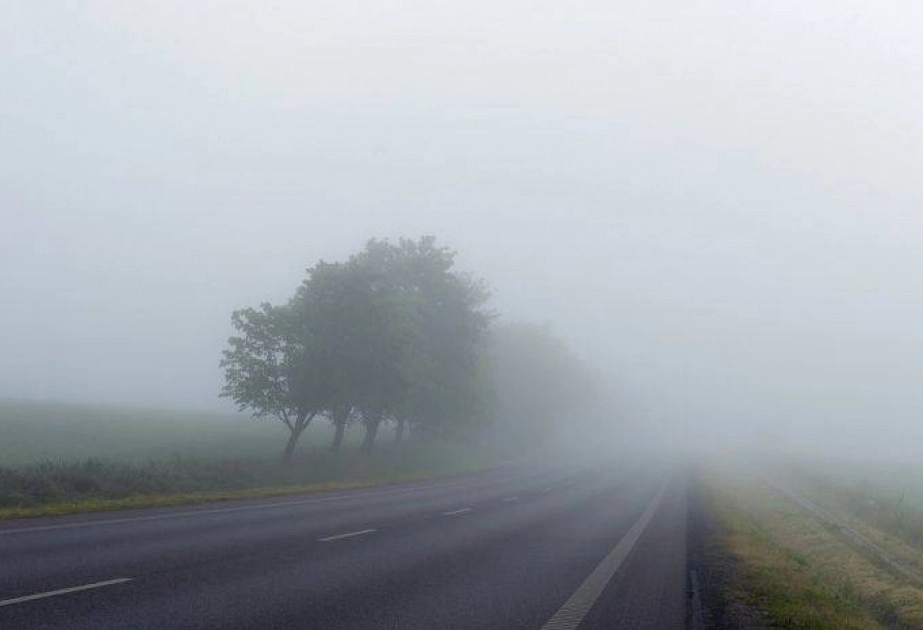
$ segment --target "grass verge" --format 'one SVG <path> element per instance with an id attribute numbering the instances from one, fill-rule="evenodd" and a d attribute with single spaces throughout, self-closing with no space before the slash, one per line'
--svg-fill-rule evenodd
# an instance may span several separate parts
<path id="1" fill-rule="evenodd" d="M 483 470 L 511 462 L 499 457 L 475 456 L 462 447 L 420 444 L 386 448 L 367 456 L 351 452 L 336 454 L 323 451 L 309 452 L 286 465 L 274 460 L 243 460 L 209 461 L 178 459 L 130 464 L 100 460 L 66 463 L 47 462 L 18 468 L 0 468 L 0 519 L 42 516 L 268 497 L 397 483 Z"/>
<path id="2" fill-rule="evenodd" d="M 155 495 L 133 495 L 121 498 L 90 498 L 72 502 L 61 502 L 25 507 L 20 506 L 0 508 L 0 519 L 29 518 L 43 516 L 55 516 L 79 513 L 198 504 L 225 501 L 276 497 L 336 490 L 351 489 L 416 481 L 446 475 L 451 473 L 438 473 L 431 475 L 422 473 L 415 475 L 406 475 L 389 478 L 348 481 L 335 481 L 292 486 L 270 487 L 262 487 L 222 491 L 205 491 Z"/>
<path id="3" fill-rule="evenodd" d="M 755 477 L 735 471 L 710 470 L 703 475 L 703 499 L 717 524 L 713 532 L 715 546 L 723 551 L 734 568 L 723 594 L 726 610 L 742 606 L 756 612 L 749 617 L 761 620 L 737 627 L 767 627 L 804 630 L 866 630 L 886 628 L 923 629 L 923 591 L 902 582 L 842 541 L 834 530 L 818 521 Z"/>
<path id="4" fill-rule="evenodd" d="M 848 479 L 835 475 L 808 470 L 803 467 L 789 471 L 788 479 L 814 502 L 837 515 L 867 538 L 887 551 L 891 556 L 919 573 L 923 573 L 923 513 L 917 499 L 905 500 L 905 491 L 899 487 L 895 488 Z"/>

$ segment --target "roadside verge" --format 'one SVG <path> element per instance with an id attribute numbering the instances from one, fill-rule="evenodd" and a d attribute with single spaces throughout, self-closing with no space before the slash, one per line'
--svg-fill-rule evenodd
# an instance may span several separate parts
<path id="1" fill-rule="evenodd" d="M 838 527 L 819 519 L 756 475 L 740 469 L 712 467 L 697 472 L 690 523 L 690 565 L 700 585 L 707 628 L 763 629 L 809 628 L 817 630 L 875 630 L 885 628 L 923 628 L 923 591 L 914 584 L 900 578 L 841 538 Z"/>

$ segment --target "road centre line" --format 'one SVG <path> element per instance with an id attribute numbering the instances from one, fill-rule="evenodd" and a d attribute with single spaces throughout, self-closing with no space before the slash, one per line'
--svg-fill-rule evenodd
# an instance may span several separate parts
<path id="1" fill-rule="evenodd" d="M 545 487 L 539 492 L 543 493 L 547 493 L 551 491 L 552 489 L 552 487 Z"/>
<path id="2" fill-rule="evenodd" d="M 554 615 L 542 626 L 541 630 L 576 630 L 600 596 L 607 585 L 623 563 L 645 530 L 663 499 L 669 478 L 663 483 L 651 502 L 632 527 Z"/>
<path id="3" fill-rule="evenodd" d="M 124 583 L 132 581 L 132 578 L 119 578 L 110 580 L 45 592 L 3 600 L 0 600 L 0 607 L 8 606 L 41 599 L 72 593 L 90 590 Z"/>
<path id="4" fill-rule="evenodd" d="M 320 542 L 329 542 L 353 537 L 370 534 L 376 532 L 377 529 L 372 528 L 370 529 L 360 530 L 346 533 L 333 535 L 327 537 L 316 539 Z"/>
<path id="5" fill-rule="evenodd" d="M 457 515 L 473 511 L 471 507 L 465 507 L 457 510 L 444 512 L 442 515 L 445 516 L 450 516 Z"/>
<path id="6" fill-rule="evenodd" d="M 509 503 L 519 501 L 519 496 L 513 496 L 503 499 L 503 502 Z"/>

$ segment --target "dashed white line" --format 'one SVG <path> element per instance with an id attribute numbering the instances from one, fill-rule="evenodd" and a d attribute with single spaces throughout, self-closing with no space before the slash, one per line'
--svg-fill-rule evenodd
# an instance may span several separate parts
<path id="1" fill-rule="evenodd" d="M 105 587 L 129 582 L 133 578 L 118 578 L 110 580 L 61 589 L 29 595 L 4 600 L 0 600 L 0 607 L 8 606 L 51 597 Z"/>
<path id="2" fill-rule="evenodd" d="M 370 534 L 376 532 L 377 529 L 372 528 L 334 535 L 318 539 L 319 542 L 329 542 L 348 538 Z"/>
<path id="3" fill-rule="evenodd" d="M 445 516 L 452 516 L 470 512 L 472 511 L 472 507 L 467 507 L 456 510 L 444 512 L 442 515 Z"/>
<path id="4" fill-rule="evenodd" d="M 504 499 L 503 498 L 503 502 L 509 503 L 519 501 L 519 497 L 517 496 L 512 496 Z"/>
<path id="5" fill-rule="evenodd" d="M 540 492 L 544 494 L 550 492 L 552 489 L 552 487 L 544 487 Z"/>

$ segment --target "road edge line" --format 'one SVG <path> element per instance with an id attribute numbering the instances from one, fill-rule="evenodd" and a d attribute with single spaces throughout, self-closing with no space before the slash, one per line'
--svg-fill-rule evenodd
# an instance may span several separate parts
<path id="1" fill-rule="evenodd" d="M 581 623 L 636 544 L 652 519 L 654 514 L 662 502 L 669 480 L 665 479 L 651 502 L 631 528 L 621 539 L 553 616 L 542 626 L 540 630 L 575 630 Z"/>

